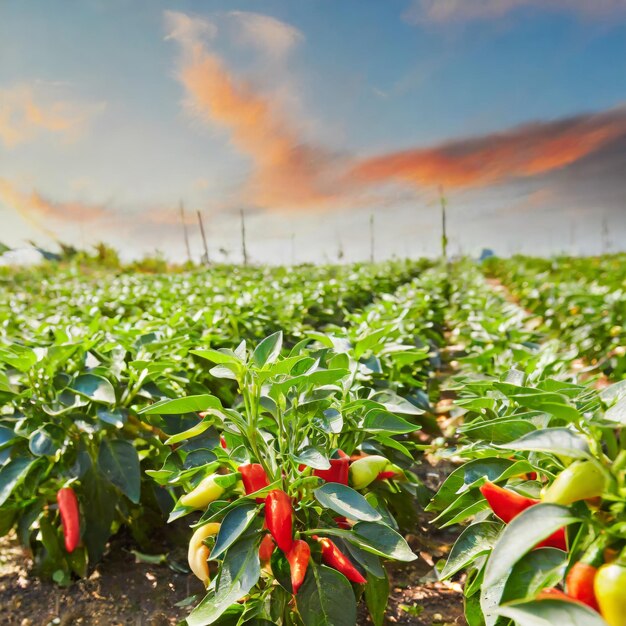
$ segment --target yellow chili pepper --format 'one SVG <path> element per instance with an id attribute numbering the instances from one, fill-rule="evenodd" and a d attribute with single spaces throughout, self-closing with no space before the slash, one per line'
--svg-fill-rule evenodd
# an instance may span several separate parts
<path id="1" fill-rule="evenodd" d="M 217 534 L 220 528 L 220 523 L 209 523 L 196 529 L 189 543 L 188 554 L 188 561 L 190 568 L 196 577 L 200 579 L 206 587 L 210 581 L 208 562 L 210 551 L 208 547 L 204 544 L 204 540 Z"/>

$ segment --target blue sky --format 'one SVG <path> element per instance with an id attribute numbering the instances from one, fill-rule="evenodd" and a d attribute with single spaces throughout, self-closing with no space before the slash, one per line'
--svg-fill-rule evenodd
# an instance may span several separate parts
<path id="1" fill-rule="evenodd" d="M 193 211 L 201 210 L 208 224 L 210 249 L 224 248 L 236 260 L 239 208 L 247 210 L 252 255 L 259 261 L 290 262 L 293 236 L 296 261 L 332 260 L 341 246 L 348 260 L 368 257 L 368 215 L 375 214 L 378 256 L 435 253 L 438 240 L 437 194 L 441 185 L 449 198 L 452 250 L 475 251 L 486 245 L 507 252 L 597 251 L 602 248 L 601 224 L 608 221 L 614 250 L 626 237 L 626 108 L 626 0 L 328 0 L 217 1 L 89 0 L 56 2 L 8 0 L 0 5 L 0 216 L 4 226 L 0 240 L 16 247 L 29 238 L 46 245 L 58 238 L 83 245 L 107 240 L 130 258 L 158 248 L 174 259 L 184 255 L 176 204 L 185 201 L 195 256 L 201 252 Z"/>

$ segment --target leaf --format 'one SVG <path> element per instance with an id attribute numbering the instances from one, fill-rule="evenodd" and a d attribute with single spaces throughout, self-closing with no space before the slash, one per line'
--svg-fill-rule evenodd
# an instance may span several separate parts
<path id="1" fill-rule="evenodd" d="M 49 433 L 42 428 L 39 428 L 32 433 L 29 439 L 29 450 L 36 456 L 53 456 L 59 448 L 52 438 Z"/>
<path id="2" fill-rule="evenodd" d="M 252 355 L 252 358 L 255 364 L 260 368 L 275 361 L 279 356 L 282 346 L 283 336 L 282 331 L 278 331 L 262 340 L 257 346 Z"/>
<path id="3" fill-rule="evenodd" d="M 223 406 L 217 397 L 207 394 L 201 394 L 173 399 L 165 399 L 157 402 L 138 411 L 138 414 L 143 414 L 148 415 L 152 414 L 171 415 L 178 415 L 188 413 L 195 413 L 212 409 L 219 409 Z"/>
<path id="4" fill-rule="evenodd" d="M 527 554 L 515 564 L 507 581 L 502 594 L 501 602 L 504 603 L 534 598 L 538 591 L 546 587 L 553 587 L 562 580 L 568 556 L 561 550 L 547 547 L 533 550 Z"/>
<path id="5" fill-rule="evenodd" d="M 111 527 L 115 514 L 115 510 L 119 497 L 109 482 L 103 479 L 92 465 L 81 480 L 84 491 L 88 496 L 88 506 L 83 507 L 82 511 L 85 517 L 85 522 L 83 526 L 83 539 L 87 548 L 90 562 L 95 564 L 102 555 L 111 533 Z"/>
<path id="6" fill-rule="evenodd" d="M 571 430 L 567 428 L 549 428 L 533 432 L 507 444 L 498 445 L 497 447 L 501 448 L 517 450 L 545 452 L 573 458 L 586 458 L 590 455 L 588 443 L 585 438 L 575 433 Z"/>
<path id="7" fill-rule="evenodd" d="M 140 465 L 137 451 L 129 441 L 119 439 L 111 441 L 104 439 L 100 444 L 98 459 L 98 465 L 100 469 L 110 482 L 116 486 L 134 503 L 140 503 Z"/>
<path id="8" fill-rule="evenodd" d="M 353 528 L 354 533 L 367 541 L 367 547 L 364 549 L 373 548 L 383 556 L 400 561 L 406 562 L 410 562 L 418 558 L 411 550 L 404 537 L 384 524 L 369 522 L 358 522 Z"/>
<path id="9" fill-rule="evenodd" d="M 244 503 L 229 511 L 224 518 L 220 526 L 215 545 L 212 550 L 209 559 L 214 560 L 221 556 L 242 534 L 250 525 L 257 516 L 258 511 L 256 505 L 252 502 L 244 502 Z"/>
<path id="10" fill-rule="evenodd" d="M 229 550 L 218 579 L 213 582 L 206 596 L 187 618 L 187 626 L 206 626 L 214 623 L 226 610 L 232 604 L 244 597 L 258 581 L 260 576 L 260 566 L 257 537 L 249 536 L 234 544 Z"/>
<path id="11" fill-rule="evenodd" d="M 601 618 L 599 614 L 581 603 L 554 599 L 546 599 L 499 607 L 497 611 L 500 615 L 513 619 L 518 626 L 552 626 L 559 624 L 570 626 L 607 626 L 606 622 Z"/>
<path id="12" fill-rule="evenodd" d="M 88 398 L 94 402 L 109 404 L 116 404 L 115 390 L 109 380 L 101 376 L 93 374 L 83 374 L 76 378 L 70 388 L 77 393 Z"/>
<path id="13" fill-rule="evenodd" d="M 379 409 L 373 409 L 366 414 L 364 419 L 362 429 L 368 432 L 381 432 L 391 434 L 403 434 L 412 432 L 419 430 L 420 426 L 411 423 L 389 412 Z"/>
<path id="14" fill-rule="evenodd" d="M 10 461 L 0 469 L 0 507 L 4 504 L 10 496 L 13 491 L 26 477 L 35 459 L 28 457 L 17 457 Z"/>
<path id="15" fill-rule="evenodd" d="M 128 413 L 126 409 L 120 408 L 112 409 L 98 408 L 96 413 L 99 419 L 104 422 L 112 425 L 119 429 L 123 427 L 126 424 Z"/>
<path id="16" fill-rule="evenodd" d="M 500 533 L 501 525 L 494 522 L 484 521 L 472 524 L 465 529 L 463 531 L 456 541 L 440 574 L 440 579 L 444 580 L 465 568 L 478 557 L 490 552 Z"/>
<path id="17" fill-rule="evenodd" d="M 219 350 L 211 349 L 196 349 L 190 350 L 190 353 L 199 356 L 216 364 L 220 365 L 231 364 L 239 367 L 242 365 L 241 360 L 235 353 L 228 349 L 224 348 L 217 349 Z"/>
<path id="18" fill-rule="evenodd" d="M 330 469 L 331 465 L 328 459 L 319 449 L 310 446 L 300 450 L 294 458 L 296 462 L 301 463 L 315 469 L 324 470 Z"/>
<path id="19" fill-rule="evenodd" d="M 338 483 L 327 483 L 315 490 L 314 494 L 316 498 L 321 505 L 332 510 L 341 515 L 354 520 L 368 521 L 372 522 L 381 520 L 381 514 L 373 508 L 361 494 L 349 487 Z"/>
<path id="20" fill-rule="evenodd" d="M 297 596 L 297 607 L 303 622 L 305 626 L 354 626 L 357 620 L 356 603 L 352 588 L 348 580 L 341 574 L 335 570 L 325 566 L 318 566 L 315 562 L 311 562 L 306 575 L 305 580 Z"/>
<path id="21" fill-rule="evenodd" d="M 505 528 L 494 548 L 487 564 L 484 581 L 485 586 L 491 586 L 507 575 L 509 571 L 521 557 L 546 538 L 559 529 L 577 521 L 568 508 L 552 504 L 540 503 L 529 508 L 514 518 Z"/>
<path id="22" fill-rule="evenodd" d="M 416 406 L 409 401 L 390 390 L 384 390 L 374 393 L 370 398 L 370 400 L 383 404 L 388 411 L 392 413 L 396 413 L 412 415 L 420 415 L 424 413 L 424 410 Z"/>
<path id="23" fill-rule="evenodd" d="M 388 601 L 390 588 L 389 581 L 386 575 L 382 578 L 378 578 L 368 573 L 367 578 L 367 583 L 364 591 L 366 603 L 369 612 L 374 626 L 383 626 L 385 613 Z"/>

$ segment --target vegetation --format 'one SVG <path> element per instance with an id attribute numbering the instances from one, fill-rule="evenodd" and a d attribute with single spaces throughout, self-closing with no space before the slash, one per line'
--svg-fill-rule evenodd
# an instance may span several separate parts
<path id="1" fill-rule="evenodd" d="M 188 624 L 276 624 L 352 626 L 359 602 L 366 606 L 373 624 L 382 624 L 391 587 L 384 563 L 418 559 L 405 537 L 415 533 L 417 516 L 426 509 L 435 525 L 453 530 L 458 537 L 446 560 L 436 565 L 437 577 L 462 581 L 469 625 L 534 624 L 560 619 L 563 624 L 620 625 L 619 596 L 600 580 L 620 578 L 625 556 L 626 436 L 622 432 L 626 414 L 625 257 L 488 260 L 482 267 L 470 262 L 397 261 L 378 264 L 282 268 L 220 266 L 171 272 L 156 260 L 125 268 L 105 246 L 86 264 L 79 252 L 29 271 L 4 270 L 0 283 L 0 533 L 12 532 L 34 553 L 35 573 L 64 585 L 91 572 L 112 535 L 125 526 L 141 551 L 150 552 L 153 532 L 183 518 L 189 521 L 189 566 L 207 588 L 186 620 Z M 422 482 L 419 468 L 438 460 L 452 469 L 435 493 Z"/>

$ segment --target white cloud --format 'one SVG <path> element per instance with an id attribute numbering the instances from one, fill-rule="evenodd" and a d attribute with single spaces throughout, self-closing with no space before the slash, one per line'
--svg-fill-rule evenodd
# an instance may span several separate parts
<path id="1" fill-rule="evenodd" d="M 276 59 L 283 58 L 305 37 L 300 30 L 271 16 L 250 12 L 234 11 L 227 14 L 236 30 L 236 35 L 242 43 L 252 46 L 260 52 Z"/>
<path id="2" fill-rule="evenodd" d="M 497 19 L 517 9 L 524 7 L 529 7 L 542 10 L 574 13 L 584 17 L 599 18 L 611 16 L 617 13 L 626 14 L 626 0 L 413 0 L 404 15 L 404 19 L 411 23 L 433 22 L 437 23 Z"/>

